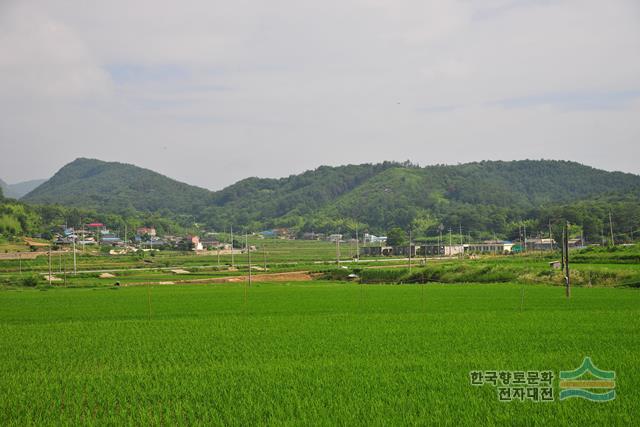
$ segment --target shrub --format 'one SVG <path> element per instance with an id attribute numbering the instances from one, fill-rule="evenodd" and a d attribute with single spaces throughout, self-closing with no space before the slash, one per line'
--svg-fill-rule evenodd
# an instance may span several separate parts
<path id="1" fill-rule="evenodd" d="M 403 281 L 409 281 L 408 270 L 403 268 L 399 268 L 395 269 L 363 269 L 360 275 L 361 282 L 366 283 L 397 283 Z"/>
<path id="2" fill-rule="evenodd" d="M 324 272 L 323 277 L 324 279 L 331 280 L 335 280 L 339 281 L 346 280 L 351 272 L 347 269 L 343 269 L 337 268 L 339 269 L 332 269 Z"/>
<path id="3" fill-rule="evenodd" d="M 31 275 L 27 275 L 23 277 L 20 279 L 20 283 L 22 286 L 29 287 L 33 287 L 37 286 L 40 281 L 40 276 L 33 274 Z"/>

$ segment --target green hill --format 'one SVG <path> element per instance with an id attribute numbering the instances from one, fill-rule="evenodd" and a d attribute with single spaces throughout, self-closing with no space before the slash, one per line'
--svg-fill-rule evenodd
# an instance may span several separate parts
<path id="1" fill-rule="evenodd" d="M 452 224 L 466 224 L 468 228 L 480 229 L 501 228 L 507 220 L 526 217 L 529 211 L 599 197 L 618 195 L 631 196 L 640 201 L 640 176 L 616 172 L 607 172 L 571 162 L 551 161 L 484 162 L 450 166 L 428 166 L 424 168 L 392 168 L 381 173 L 353 191 L 340 197 L 323 209 L 329 216 L 356 218 L 365 223 L 379 225 L 388 228 L 397 224 L 408 226 L 415 217 L 445 220 Z"/>
<path id="2" fill-rule="evenodd" d="M 522 219 L 535 219 L 540 227 L 554 217 L 561 216 L 584 223 L 589 222 L 594 230 L 602 226 L 605 211 L 614 207 L 631 212 L 640 202 L 640 176 L 625 173 L 604 171 L 573 162 L 540 160 L 508 161 L 487 161 L 457 165 L 440 165 L 420 167 L 406 163 L 391 162 L 333 167 L 323 166 L 311 171 L 279 179 L 248 178 L 217 192 L 213 192 L 181 183 L 149 170 L 130 165 L 78 158 L 60 170 L 56 175 L 23 198 L 25 202 L 41 204 L 58 204 L 94 209 L 104 212 L 124 214 L 137 212 L 158 213 L 167 216 L 186 216 L 218 230 L 230 226 L 255 230 L 272 227 L 291 227 L 297 230 L 329 231 L 350 228 L 355 220 L 370 231 L 381 232 L 395 226 L 427 230 L 440 223 L 476 231 L 507 233 Z M 633 224 L 636 216 L 625 220 Z"/>
<path id="3" fill-rule="evenodd" d="M 39 204 L 58 204 L 119 213 L 131 211 L 164 212 L 175 214 L 194 214 L 206 206 L 212 195 L 210 191 L 176 181 L 153 171 L 127 164 L 80 158 L 68 164 L 61 169 L 49 180 L 22 198 L 25 202 Z"/>

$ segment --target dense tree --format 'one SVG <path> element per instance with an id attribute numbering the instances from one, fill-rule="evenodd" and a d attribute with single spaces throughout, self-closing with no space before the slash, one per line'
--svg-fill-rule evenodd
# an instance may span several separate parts
<path id="1" fill-rule="evenodd" d="M 407 234 L 402 228 L 398 227 L 394 227 L 388 231 L 387 236 L 387 244 L 393 246 L 401 246 L 407 244 L 408 241 Z"/>

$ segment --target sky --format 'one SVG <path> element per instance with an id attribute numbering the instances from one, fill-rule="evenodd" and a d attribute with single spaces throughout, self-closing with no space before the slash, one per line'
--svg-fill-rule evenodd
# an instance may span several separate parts
<path id="1" fill-rule="evenodd" d="M 58 0 L 54 1 L 0 0 L 0 178 L 11 183 L 50 176 L 77 156 L 132 163 L 188 183 L 216 190 L 249 176 L 280 177 L 325 165 L 410 160 L 421 165 L 487 160 L 538 159 L 571 159 L 599 168 L 640 174 L 640 5 L 637 0 L 324 0 L 320 1 L 114 0 Z"/>

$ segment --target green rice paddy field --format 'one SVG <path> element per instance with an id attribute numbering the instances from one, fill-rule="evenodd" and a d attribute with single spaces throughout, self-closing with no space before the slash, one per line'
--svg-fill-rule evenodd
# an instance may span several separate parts
<path id="1" fill-rule="evenodd" d="M 541 285 L 491 284 L 366 285 L 317 281 L 255 285 L 249 289 L 242 284 L 5 290 L 0 292 L 0 425 L 58 424 L 118 424 L 155 425 L 188 424 L 239 425 L 266 424 L 313 425 L 404 425 L 445 424 L 472 425 L 500 424 L 521 425 L 638 425 L 640 401 L 640 290 L 628 288 L 574 288 L 571 300 L 565 300 L 563 288 Z M 568 370 L 576 369 L 588 355 L 599 369 L 616 371 L 616 400 L 598 404 L 580 399 L 537 403 L 529 401 L 498 402 L 496 387 L 473 387 L 468 373 L 473 370 Z"/>

